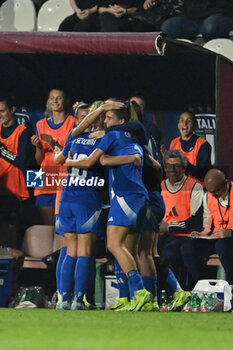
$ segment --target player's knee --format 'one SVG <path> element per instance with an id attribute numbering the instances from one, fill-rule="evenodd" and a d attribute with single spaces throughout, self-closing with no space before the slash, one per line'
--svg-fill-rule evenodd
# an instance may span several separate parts
<path id="1" fill-rule="evenodd" d="M 113 240 L 108 240 L 107 244 L 107 248 L 115 257 L 116 255 L 121 249 L 121 247 L 120 243 Z"/>

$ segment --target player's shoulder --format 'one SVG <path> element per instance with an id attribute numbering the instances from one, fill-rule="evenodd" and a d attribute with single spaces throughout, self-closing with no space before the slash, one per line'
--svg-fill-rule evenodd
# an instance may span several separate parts
<path id="1" fill-rule="evenodd" d="M 41 119 L 36 122 L 36 126 L 38 126 L 48 122 L 48 118 L 46 117 L 42 117 Z"/>
<path id="2" fill-rule="evenodd" d="M 122 134 L 122 132 L 117 130 L 112 130 L 108 132 L 107 131 L 103 138 L 103 140 L 113 140 L 119 138 Z"/>

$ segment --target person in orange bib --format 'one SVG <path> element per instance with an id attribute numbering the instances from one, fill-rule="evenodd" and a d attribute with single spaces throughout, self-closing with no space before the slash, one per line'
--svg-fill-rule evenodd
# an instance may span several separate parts
<path id="1" fill-rule="evenodd" d="M 202 212 L 203 189 L 200 183 L 185 174 L 187 164 L 187 160 L 181 151 L 177 150 L 169 150 L 164 157 L 164 163 L 167 179 L 163 181 L 161 185 L 162 189 L 162 194 L 165 204 L 166 210 L 164 218 L 160 227 L 160 232 L 158 242 L 158 253 L 169 262 L 178 277 L 180 268 L 185 262 L 183 258 L 183 248 L 190 239 L 189 236 L 192 231 L 202 227 Z"/>
<path id="2" fill-rule="evenodd" d="M 36 125 L 37 133 L 31 137 L 31 142 L 36 148 L 35 159 L 44 172 L 44 187 L 40 187 L 35 188 L 34 194 L 36 197 L 36 206 L 40 207 L 40 211 L 42 216 L 43 224 L 54 225 L 54 211 L 55 201 L 58 184 L 60 166 L 54 163 L 54 147 L 57 146 L 63 148 L 69 133 L 74 128 L 74 117 L 71 115 L 67 115 L 67 100 L 64 91 L 57 89 L 52 89 L 49 93 L 47 104 L 47 108 L 49 112 L 48 116 L 38 121 Z"/>
<path id="3" fill-rule="evenodd" d="M 14 259 L 13 262 L 13 272 L 12 295 L 14 295 L 18 288 L 18 278 L 23 263 L 24 255 L 21 249 L 21 242 L 20 226 L 22 210 L 22 205 L 21 201 L 29 198 L 29 193 L 26 186 L 25 175 L 25 171 L 31 150 L 30 137 L 29 133 L 26 127 L 17 123 L 15 116 L 16 105 L 10 97 L 0 97 L 0 246 L 6 246 L 12 249 Z"/>
<path id="4" fill-rule="evenodd" d="M 170 149 L 176 149 L 181 151 L 185 156 L 187 160 L 186 174 L 197 180 L 204 186 L 204 178 L 206 173 L 211 166 L 211 147 L 209 143 L 203 138 L 198 136 L 193 133 L 195 128 L 196 120 L 195 115 L 191 112 L 185 112 L 180 115 L 178 124 L 178 128 L 181 136 L 176 138 L 171 141 L 170 145 Z M 163 146 L 161 149 L 161 153 L 164 155 L 166 151 L 163 144 Z"/>
<path id="5" fill-rule="evenodd" d="M 210 169 L 205 176 L 205 185 L 208 192 L 204 195 L 203 207 L 204 211 L 203 216 L 204 230 L 201 232 L 196 232 L 194 236 L 199 238 L 208 236 L 210 239 L 206 241 L 205 250 L 203 256 L 207 257 L 212 254 L 217 253 L 224 268 L 226 275 L 226 279 L 230 285 L 233 285 L 233 182 L 226 179 L 224 173 L 218 169 Z M 193 242 L 197 251 L 201 252 L 203 244 L 202 239 L 195 239 Z M 197 277 L 201 277 L 200 265 L 198 270 L 196 271 Z"/>
<path id="6" fill-rule="evenodd" d="M 12 194 L 24 200 L 29 198 L 29 193 L 26 186 L 24 171 L 27 163 L 27 158 L 30 151 L 30 139 L 29 134 L 25 126 L 17 124 L 14 115 L 16 108 L 13 102 L 8 98 L 0 98 L 0 183 L 1 195 L 6 194 Z"/>

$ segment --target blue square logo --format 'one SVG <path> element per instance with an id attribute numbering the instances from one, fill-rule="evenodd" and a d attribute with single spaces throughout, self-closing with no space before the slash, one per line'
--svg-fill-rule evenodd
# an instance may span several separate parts
<path id="1" fill-rule="evenodd" d="M 26 183 L 27 187 L 43 187 L 44 185 L 44 172 L 41 168 L 40 170 L 27 170 L 26 179 Z"/>

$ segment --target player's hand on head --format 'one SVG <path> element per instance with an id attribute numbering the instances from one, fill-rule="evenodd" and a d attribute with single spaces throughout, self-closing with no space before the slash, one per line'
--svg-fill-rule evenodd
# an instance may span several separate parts
<path id="1" fill-rule="evenodd" d="M 89 136 L 89 138 L 94 139 L 98 139 L 102 138 L 105 134 L 105 131 L 103 130 L 100 130 L 92 132 Z"/>
<path id="2" fill-rule="evenodd" d="M 107 102 L 101 106 L 104 111 L 107 111 L 115 109 L 119 109 L 125 106 L 126 105 L 122 102 L 112 101 L 108 101 L 110 102 Z"/>

